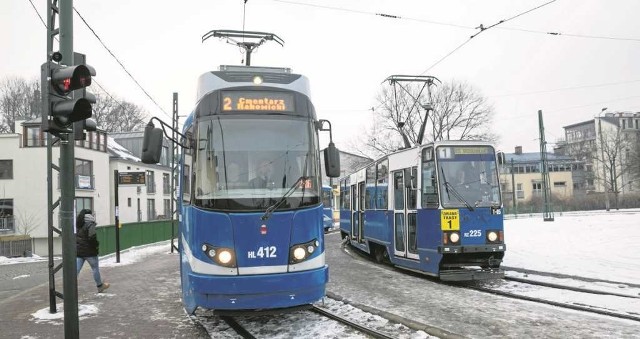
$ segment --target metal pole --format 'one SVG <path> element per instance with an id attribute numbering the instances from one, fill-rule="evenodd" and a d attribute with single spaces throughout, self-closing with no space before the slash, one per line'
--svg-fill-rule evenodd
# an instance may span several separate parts
<path id="1" fill-rule="evenodd" d="M 179 117 L 178 112 L 178 93 L 174 92 L 173 95 L 173 123 L 171 157 L 170 156 L 171 176 L 170 199 L 171 221 L 171 253 L 174 253 L 174 248 L 178 249 L 174 244 L 176 217 L 177 213 L 173 212 L 176 207 L 174 203 L 176 194 L 176 186 L 177 146 L 175 140 L 177 139 L 178 121 Z"/>
<path id="2" fill-rule="evenodd" d="M 65 338 L 79 338 L 79 327 L 77 293 L 76 248 L 74 227 L 73 223 L 74 219 L 73 211 L 75 194 L 74 159 L 74 141 L 72 135 L 66 134 L 61 134 L 60 155 L 60 179 L 61 195 L 60 222 L 62 229 L 63 279 L 64 307 L 64 326 Z M 60 51 L 62 55 L 61 63 L 68 66 L 73 65 L 73 0 L 60 0 Z"/>
<path id="3" fill-rule="evenodd" d="M 119 232 L 120 228 L 119 217 L 119 198 L 118 194 L 119 188 L 119 174 L 118 170 L 114 170 L 114 188 L 115 210 L 115 219 L 116 253 L 116 262 L 120 264 L 120 236 Z"/>
<path id="4" fill-rule="evenodd" d="M 601 118 L 602 117 L 598 116 L 598 132 L 600 139 L 600 146 L 601 150 L 603 179 L 602 178 L 603 184 L 603 188 L 605 195 L 605 205 L 606 211 L 610 211 L 610 201 L 608 192 L 607 188 L 606 175 L 606 170 L 604 152 L 604 147 L 602 131 L 601 126 Z"/>
<path id="5" fill-rule="evenodd" d="M 516 200 L 515 181 L 514 164 L 514 160 L 512 157 L 511 162 L 511 173 L 512 193 L 512 204 L 515 216 L 517 217 L 517 204 Z"/>

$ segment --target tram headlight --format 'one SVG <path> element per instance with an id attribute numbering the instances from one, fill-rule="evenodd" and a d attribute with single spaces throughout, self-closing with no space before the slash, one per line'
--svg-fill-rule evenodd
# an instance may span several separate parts
<path id="1" fill-rule="evenodd" d="M 497 232 L 493 231 L 489 231 L 487 234 L 487 239 L 491 242 L 495 242 L 497 240 L 498 236 Z"/>
<path id="2" fill-rule="evenodd" d="M 304 259 L 306 255 L 306 254 L 305 250 L 301 247 L 296 247 L 293 252 L 294 259 L 295 259 L 298 261 L 300 261 Z"/>
<path id="3" fill-rule="evenodd" d="M 230 251 L 226 250 L 222 250 L 218 255 L 218 259 L 220 262 L 221 263 L 225 265 L 232 261 L 233 256 Z"/>
<path id="4" fill-rule="evenodd" d="M 254 76 L 253 81 L 254 84 L 257 85 L 261 85 L 263 82 L 263 80 L 261 76 Z"/>
<path id="5" fill-rule="evenodd" d="M 314 240 L 304 243 L 295 245 L 290 248 L 289 261 L 290 264 L 295 264 L 305 260 L 309 258 L 313 254 L 320 244 L 318 240 L 314 238 Z"/>
<path id="6" fill-rule="evenodd" d="M 230 267 L 236 267 L 235 253 L 233 249 L 230 248 L 218 247 L 208 244 L 203 244 L 202 249 L 206 256 L 213 260 L 217 264 L 221 266 Z"/>
<path id="7" fill-rule="evenodd" d="M 449 234 L 449 238 L 451 242 L 455 244 L 456 243 L 460 240 L 460 237 L 458 233 L 456 232 L 452 232 Z"/>
<path id="8" fill-rule="evenodd" d="M 488 230 L 487 233 L 486 239 L 487 243 L 502 243 L 504 239 L 503 238 L 503 231 L 499 230 Z"/>

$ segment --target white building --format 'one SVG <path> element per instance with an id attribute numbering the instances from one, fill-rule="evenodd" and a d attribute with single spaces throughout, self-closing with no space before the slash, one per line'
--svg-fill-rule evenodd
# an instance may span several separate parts
<path id="1" fill-rule="evenodd" d="M 154 220 L 163 215 L 168 215 L 169 189 L 166 184 L 171 172 L 168 167 L 157 165 L 147 165 L 108 137 L 104 131 L 88 132 L 85 141 L 76 141 L 74 154 L 75 160 L 75 210 L 89 208 L 95 211 L 98 226 L 115 225 L 114 171 L 127 172 L 145 172 L 147 181 L 145 186 L 120 186 L 118 196 L 120 211 L 119 218 L 121 224 L 140 221 Z M 28 122 L 16 122 L 16 133 L 8 134 L 0 134 L 0 236 L 19 234 L 27 234 L 31 236 L 33 253 L 40 255 L 48 255 L 48 241 L 47 160 L 46 133 L 41 133 L 39 119 Z M 54 204 L 61 196 L 58 171 L 52 170 L 53 193 L 52 195 Z M 61 237 L 54 232 L 54 254 L 61 253 Z M 52 164 L 58 164 L 60 149 L 55 143 L 52 149 Z M 58 211 L 56 207 L 53 211 L 53 226 L 60 229 Z"/>

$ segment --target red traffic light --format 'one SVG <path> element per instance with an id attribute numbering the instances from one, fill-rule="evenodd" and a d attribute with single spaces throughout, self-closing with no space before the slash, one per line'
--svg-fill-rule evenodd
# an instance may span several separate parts
<path id="1" fill-rule="evenodd" d="M 91 85 L 91 79 L 92 75 L 95 75 L 95 71 L 91 66 L 83 65 L 77 65 L 75 66 L 71 66 L 54 69 L 51 72 L 51 84 L 53 89 L 60 95 L 65 95 L 74 90 L 86 87 Z"/>

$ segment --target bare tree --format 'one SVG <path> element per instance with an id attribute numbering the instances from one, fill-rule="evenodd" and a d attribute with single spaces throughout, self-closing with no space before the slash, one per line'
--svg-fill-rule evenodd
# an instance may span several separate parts
<path id="1" fill-rule="evenodd" d="M 93 117 L 96 121 L 98 128 L 102 129 L 108 132 L 124 132 L 138 130 L 142 130 L 146 124 L 145 120 L 147 119 L 148 115 L 141 107 L 129 102 L 111 96 L 102 90 L 95 93 L 96 97 L 96 104 L 93 105 Z"/>
<path id="2" fill-rule="evenodd" d="M 40 96 L 39 81 L 34 79 L 29 81 L 22 78 L 12 77 L 8 77 L 0 81 L 0 133 L 15 133 L 15 122 L 19 120 L 30 120 L 40 115 Z"/>
<path id="3" fill-rule="evenodd" d="M 383 87 L 377 99 L 379 105 L 373 112 L 373 125 L 365 131 L 359 142 L 362 146 L 355 150 L 362 154 L 377 156 L 404 147 L 416 145 L 420 128 L 427 117 L 427 127 L 423 142 L 446 140 L 479 140 L 496 141 L 498 136 L 490 131 L 491 123 L 494 112 L 492 107 L 470 84 L 455 82 L 445 83 L 431 89 L 431 97 L 416 84 L 406 85 L 402 91 L 394 90 L 391 85 Z"/>
<path id="4" fill-rule="evenodd" d="M 16 233 L 23 235 L 28 235 L 40 225 L 40 218 L 34 214 L 26 211 L 20 211 L 16 216 Z"/>
<path id="5" fill-rule="evenodd" d="M 618 209 L 619 195 L 624 188 L 632 184 L 633 180 L 629 180 L 637 175 L 637 162 L 633 161 L 632 150 L 638 149 L 637 138 L 634 131 L 629 132 L 618 127 L 614 130 L 602 131 L 602 146 L 601 155 L 598 159 L 604 167 L 606 174 L 604 180 L 606 189 L 614 193 L 615 199 L 615 208 Z"/>
<path id="6" fill-rule="evenodd" d="M 0 133 L 15 133 L 15 122 L 19 120 L 30 120 L 40 117 L 41 111 L 40 81 L 36 79 L 29 81 L 22 78 L 12 78 L 8 77 L 0 81 Z M 134 104 L 110 95 L 99 88 L 91 88 L 90 90 L 96 97 L 96 103 L 92 104 L 93 110 L 92 118 L 96 120 L 98 128 L 102 129 L 108 132 L 123 132 L 143 129 L 148 115 L 144 109 Z"/>

